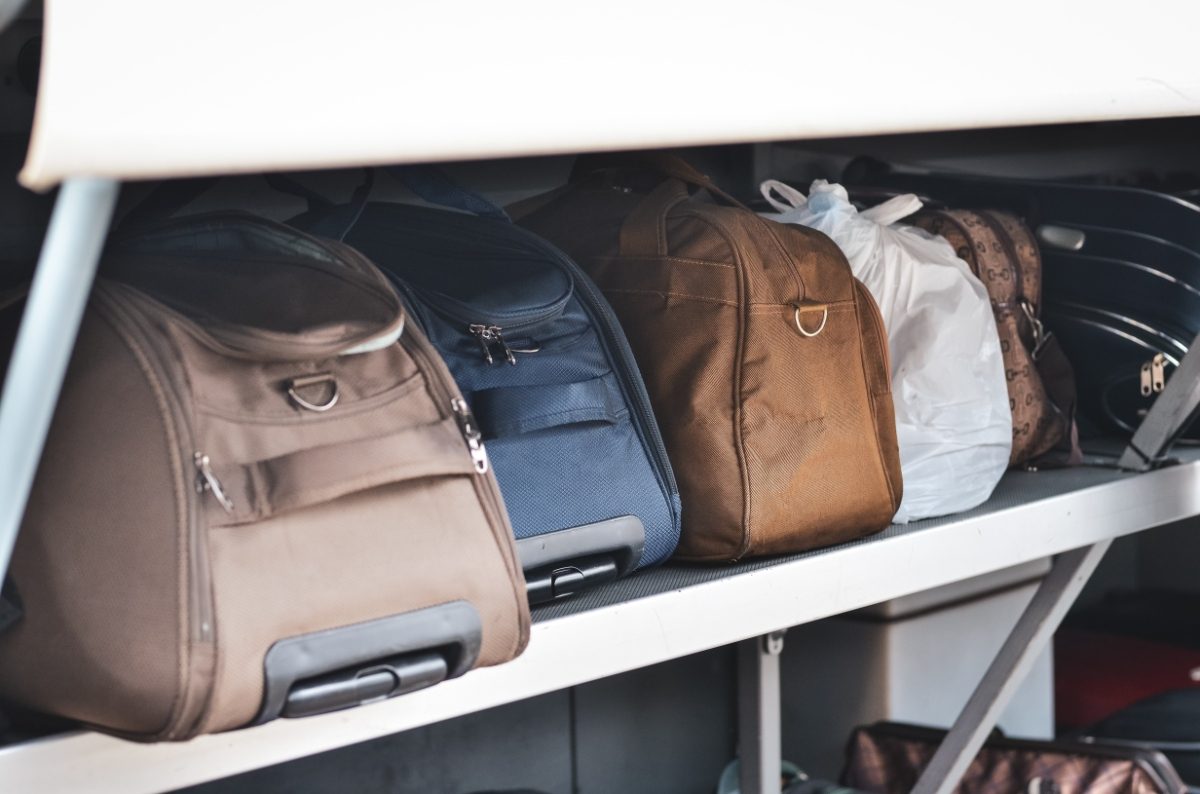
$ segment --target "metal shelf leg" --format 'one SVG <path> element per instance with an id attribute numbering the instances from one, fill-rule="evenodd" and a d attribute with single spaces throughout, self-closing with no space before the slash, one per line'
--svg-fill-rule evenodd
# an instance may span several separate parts
<path id="1" fill-rule="evenodd" d="M 778 794 L 780 789 L 781 749 L 781 707 L 779 655 L 782 651 L 784 632 L 781 631 L 744 641 L 738 644 L 738 718 L 740 794 Z"/>
<path id="2" fill-rule="evenodd" d="M 1200 407 L 1200 336 L 1196 337 L 1185 356 L 1137 429 L 1133 438 L 1121 457 L 1118 465 L 1122 468 L 1138 471 L 1145 471 L 1153 468 L 1162 457 L 1185 423 Z"/>
<path id="3" fill-rule="evenodd" d="M 23 514 L 112 215 L 119 188 L 117 181 L 90 178 L 65 181 L 57 198 L 30 291 L 0 399 L 0 579 L 6 573 Z"/>
<path id="4" fill-rule="evenodd" d="M 1066 552 L 1056 559 L 1052 570 L 1043 581 L 945 739 L 916 784 L 912 794 L 951 794 L 995 726 L 1001 714 L 1047 644 L 1110 545 L 1112 540 L 1104 540 L 1094 545 Z"/>

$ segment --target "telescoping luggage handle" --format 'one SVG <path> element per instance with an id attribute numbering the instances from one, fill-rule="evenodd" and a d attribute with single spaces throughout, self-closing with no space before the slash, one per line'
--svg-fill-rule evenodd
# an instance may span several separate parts
<path id="1" fill-rule="evenodd" d="M 463 674 L 476 665 L 482 641 L 482 621 L 473 605 L 460 600 L 357 624 L 279 640 L 270 647 L 264 659 L 264 698 L 254 724 L 261 724 L 278 717 L 302 717 L 342 709 L 411 692 Z"/>

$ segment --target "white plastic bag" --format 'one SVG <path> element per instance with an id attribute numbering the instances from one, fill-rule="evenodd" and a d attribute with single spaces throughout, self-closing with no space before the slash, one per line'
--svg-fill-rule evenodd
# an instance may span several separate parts
<path id="1" fill-rule="evenodd" d="M 780 214 L 763 213 L 769 219 L 812 227 L 831 237 L 845 253 L 855 275 L 867 286 L 882 312 L 889 339 L 893 389 L 904 490 L 902 502 L 894 520 L 899 523 L 963 511 L 986 501 L 1008 465 L 1012 440 L 1012 421 L 997 329 L 986 290 L 944 239 L 896 222 L 922 207 L 915 195 L 900 196 L 860 214 L 850 202 L 844 187 L 818 180 L 812 184 L 809 197 L 779 181 L 766 180 L 760 190 Z"/>

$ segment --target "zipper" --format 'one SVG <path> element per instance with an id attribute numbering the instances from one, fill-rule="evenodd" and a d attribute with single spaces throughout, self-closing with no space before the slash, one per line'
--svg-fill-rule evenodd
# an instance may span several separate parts
<path id="1" fill-rule="evenodd" d="M 484 359 L 489 366 L 495 362 L 491 351 L 493 347 L 498 347 L 506 361 L 511 365 L 515 366 L 517 362 L 513 349 L 508 346 L 503 337 L 504 329 L 499 326 L 479 323 L 473 323 L 468 326 L 469 333 L 477 339 L 482 349 Z"/>
<path id="2" fill-rule="evenodd" d="M 194 431 L 184 407 L 186 390 L 165 363 L 177 361 L 173 353 L 162 349 L 161 335 L 152 329 L 134 300 L 120 290 L 98 282 L 93 291 L 93 299 L 122 322 L 131 336 L 140 337 L 140 350 L 155 370 L 181 449 L 193 451 L 193 461 L 197 466 Z M 185 495 L 189 570 L 189 640 L 215 647 L 215 607 L 212 594 L 211 567 L 208 556 L 206 538 L 202 536 L 200 498 L 195 481 L 189 481 L 185 476 L 182 491 Z M 212 692 L 211 687 L 197 699 L 196 692 L 195 654 L 193 653 L 180 702 L 187 705 L 193 719 L 186 725 L 180 723 L 186 713 L 175 714 L 174 723 L 166 728 L 172 733 L 190 733 L 206 713 Z"/>
<path id="3" fill-rule="evenodd" d="M 198 473 L 196 485 L 196 490 L 200 495 L 210 491 L 227 513 L 232 513 L 235 506 L 225 493 L 219 481 L 212 470 L 209 456 L 197 450 L 194 454 L 194 463 Z"/>
<path id="4" fill-rule="evenodd" d="M 465 303 L 436 292 L 410 287 L 412 292 L 446 318 L 468 326 L 479 325 L 501 328 L 506 331 L 522 330 L 542 324 L 562 314 L 572 297 L 574 284 L 569 284 L 563 295 L 552 303 L 526 313 L 515 315 L 489 315 Z"/>
<path id="5" fill-rule="evenodd" d="M 651 452 L 649 457 L 671 516 L 673 529 L 678 535 L 680 523 L 677 486 L 644 383 L 633 362 L 634 356 L 614 314 L 600 290 L 574 261 L 556 247 L 529 230 L 512 223 L 480 218 L 467 230 L 456 217 L 448 224 L 446 211 L 409 206 L 404 213 L 393 214 L 392 222 L 399 224 L 409 220 L 404 229 L 417 234 L 428 235 L 434 230 L 446 230 L 459 237 L 494 245 L 520 255 L 541 254 L 560 267 L 571 279 L 576 295 L 599 331 L 597 335 L 606 356 L 619 376 L 618 381 L 636 419 L 633 423 L 643 443 Z M 430 328 L 427 304 L 437 312 L 468 327 L 473 323 L 495 325 L 507 333 L 547 321 L 562 311 L 571 298 L 571 293 L 529 318 L 494 317 L 486 318 L 470 313 L 468 306 L 443 296 L 416 290 L 394 272 L 384 269 L 406 297 L 409 308 L 423 328 Z"/>
<path id="6" fill-rule="evenodd" d="M 470 478 L 491 529 L 506 532 L 508 537 L 497 539 L 497 546 L 515 583 L 524 582 L 524 576 L 516 557 L 507 515 L 494 477 L 485 477 L 490 467 L 484 446 L 472 413 L 453 384 L 453 379 L 445 364 L 423 335 L 406 334 L 399 340 L 403 348 L 413 357 L 422 373 L 440 411 L 445 407 L 449 408 L 456 419 L 475 466 L 476 476 Z M 521 607 L 526 600 L 523 588 L 518 591 L 514 586 L 514 594 L 518 607 L 518 614 L 522 617 L 520 643 L 527 641 L 529 630 L 528 612 Z"/>
<path id="7" fill-rule="evenodd" d="M 482 442 L 482 435 L 478 428 L 474 417 L 465 400 L 459 397 L 453 397 L 450 402 L 451 408 L 454 414 L 460 430 L 466 442 L 475 470 L 479 474 L 486 474 L 489 469 L 489 460 L 484 446 Z"/>

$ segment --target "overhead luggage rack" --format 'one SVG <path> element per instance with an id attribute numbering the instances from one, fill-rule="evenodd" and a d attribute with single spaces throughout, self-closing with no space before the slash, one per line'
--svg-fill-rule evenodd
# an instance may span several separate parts
<path id="1" fill-rule="evenodd" d="M 595 36 L 624 42 L 621 59 L 579 52 L 574 13 L 557 4 L 413 8 L 356 0 L 340 5 L 335 26 L 326 12 L 218 0 L 190 20 L 187 37 L 163 33 L 179 27 L 167 5 L 144 0 L 49 2 L 38 119 L 22 181 L 35 189 L 62 185 L 0 406 L 0 570 L 6 565 L 121 180 L 691 144 L 756 141 L 1200 114 L 1200 88 L 1189 39 L 1200 11 L 1165 1 L 1121 20 L 1018 0 L 989 23 L 990 56 L 978 59 L 976 38 L 961 34 L 961 13 L 913 14 L 906 8 L 873 9 L 874 25 L 852 25 L 862 13 L 847 6 L 785 8 L 757 0 L 730 13 L 694 14 L 622 0 L 593 22 Z M 1008 474 L 987 504 L 961 515 L 889 528 L 877 536 L 825 550 L 716 567 L 671 565 L 538 608 L 529 651 L 516 660 L 386 702 L 172 744 L 138 744 L 82 730 L 0 748 L 0 780 L 7 791 L 153 792 L 196 784 L 432 723 L 728 644 L 743 642 L 742 792 L 764 792 L 778 765 L 778 649 L 781 629 L 1053 555 L 1062 555 L 917 789 L 947 793 L 995 721 L 996 714 L 1113 538 L 1200 514 L 1200 449 L 1178 450 L 1179 465 L 1160 466 L 1163 450 L 1200 402 L 1200 351 L 1183 361 L 1120 462 L 1140 475 L 1104 467 Z M 902 38 L 947 64 L 934 91 L 900 91 L 881 75 L 878 59 Z M 807 80 L 801 102 L 762 67 L 798 46 L 797 30 L 858 30 L 853 43 L 832 35 L 803 42 L 806 63 L 841 65 L 836 80 Z M 723 42 L 720 67 L 693 81 L 675 79 L 688 60 L 663 58 L 663 48 L 694 41 Z M 1118 60 L 1094 43 L 1120 23 L 1128 51 Z M 289 79 L 264 86 L 261 63 L 289 63 Z M 462 31 L 453 63 L 444 59 L 445 30 Z M 315 46 L 331 52 L 353 47 L 354 58 L 310 58 Z M 1071 70 L 1052 69 L 1028 52 L 1052 53 Z M 621 89 L 621 113 L 603 100 Z M 576 69 L 545 69 L 560 60 Z M 403 28 L 406 47 L 393 46 Z"/>
<path id="2" fill-rule="evenodd" d="M 84 730 L 0 749 L 0 777 L 11 790 L 85 790 L 97 792 L 154 792 L 196 784 L 406 730 L 731 643 L 1070 550 L 1086 547 L 1200 513 L 1200 448 L 1179 451 L 1180 463 L 1139 476 L 1099 467 L 1008 474 L 987 504 L 962 515 L 890 527 L 878 536 L 828 549 L 725 566 L 668 566 L 605 585 L 566 600 L 537 608 L 529 650 L 517 660 L 393 700 L 326 715 L 277 722 L 231 733 L 203 736 L 187 743 L 137 744 Z"/>

